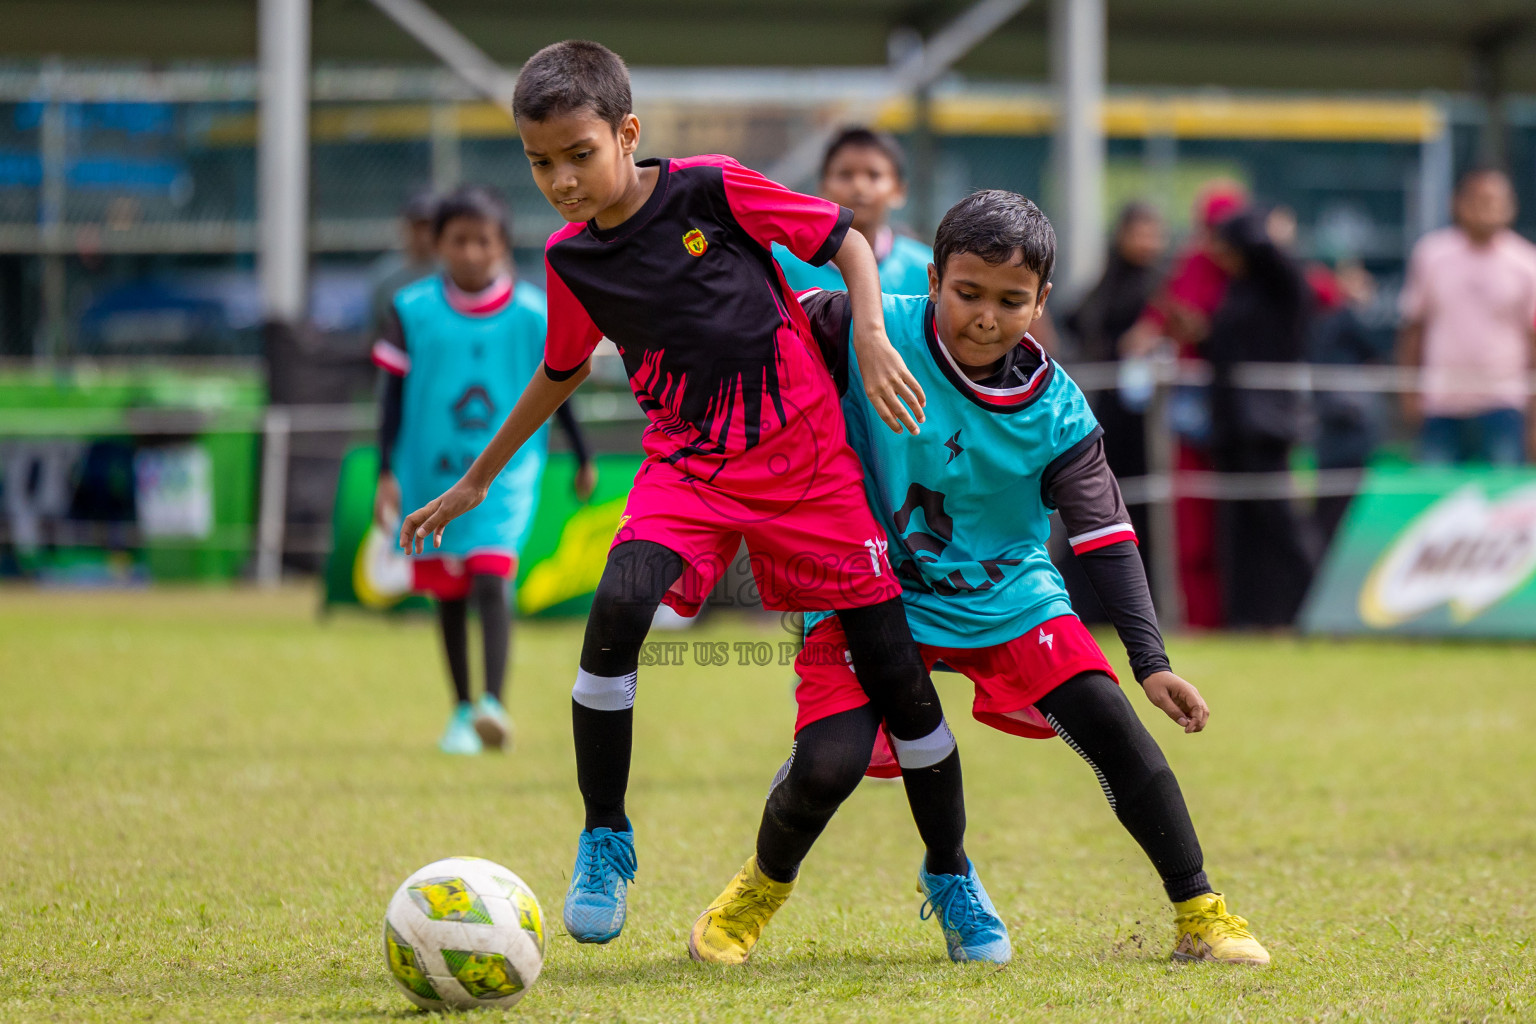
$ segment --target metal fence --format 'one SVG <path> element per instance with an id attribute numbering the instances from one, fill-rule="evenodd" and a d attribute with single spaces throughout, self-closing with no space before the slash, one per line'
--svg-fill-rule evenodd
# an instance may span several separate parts
<path id="1" fill-rule="evenodd" d="M 257 80 L 250 66 L 96 67 L 53 63 L 41 66 L 0 65 L 0 356 L 55 367 L 62 380 L 151 356 L 194 377 L 213 359 L 233 359 L 249 373 L 262 374 L 259 294 L 255 277 Z M 1363 259 L 1384 284 L 1372 313 L 1377 330 L 1390 330 L 1395 279 L 1412 238 L 1445 221 L 1453 170 L 1469 161 L 1481 106 L 1451 96 L 1359 97 L 1122 91 L 1106 98 L 1106 205 L 1148 196 L 1181 228 L 1196 188 L 1213 175 L 1239 178 L 1266 201 L 1288 203 L 1297 213 L 1302 256 Z M 533 187 L 511 122 L 441 69 L 321 67 L 313 74 L 311 132 L 310 327 L 357 360 L 364 359 L 371 262 L 396 244 L 395 209 L 414 190 L 476 180 L 507 194 L 514 213 L 520 270 L 536 281 L 542 272 L 539 242 L 559 221 Z M 1005 187 L 1051 200 L 1050 140 L 1055 114 L 1048 91 L 1034 86 L 944 79 L 924 109 L 888 97 L 882 76 L 864 71 L 731 68 L 634 72 L 645 153 L 728 152 L 750 165 L 770 170 L 802 139 L 840 123 L 867 121 L 895 132 L 918 152 L 905 219 L 920 230 L 950 203 L 977 187 Z M 281 572 L 284 554 L 323 552 L 329 540 L 318 520 L 299 530 L 288 513 L 321 460 L 311 450 L 367 436 L 374 413 L 347 394 L 319 394 L 292 403 L 226 414 L 217 429 L 260 436 L 260 463 L 250 487 L 256 518 L 210 538 L 234 551 L 252 547 L 255 574 L 268 581 Z M 1348 493 L 1353 475 L 1327 472 L 1243 479 L 1172 471 L 1166 431 L 1152 430 L 1151 474 L 1124 481 L 1126 496 L 1155 510 L 1152 556 L 1167 562 L 1173 496 L 1300 497 Z M 1250 367 L 1263 387 L 1389 392 L 1413 387 L 1413 377 L 1388 368 Z M 101 426 L 71 412 L 30 410 L 0 404 L 0 446 L 97 437 Z M 206 409 L 137 410 L 113 429 L 144 439 L 201 436 L 208 428 Z M 613 424 L 620 439 L 636 414 L 619 373 L 578 395 L 582 418 Z M 1508 100 L 1513 154 L 1536 152 L 1536 100 Z M 1536 159 L 1516 162 L 1526 233 L 1536 229 Z M 103 526 L 55 516 L 55 542 L 100 542 Z M 1156 369 L 1154 404 L 1199 370 L 1170 362 Z M 1071 365 L 1086 391 L 1116 386 L 1113 366 Z M 132 528 L 111 527 L 112 543 L 136 543 Z M 17 539 L 12 524 L 0 521 L 0 547 Z"/>
<path id="2" fill-rule="evenodd" d="M 1181 498 L 1305 501 L 1354 494 L 1360 483 L 1360 469 L 1299 470 L 1271 473 L 1223 473 L 1176 469 L 1173 457 L 1175 438 L 1166 414 L 1173 388 L 1209 385 L 1212 372 L 1207 364 L 1169 358 L 1151 360 L 1147 408 L 1147 474 L 1120 480 L 1127 504 L 1148 506 L 1150 529 L 1144 548 L 1155 586 L 1159 616 L 1170 626 L 1180 623 L 1182 606 L 1174 530 L 1174 502 Z M 249 572 L 262 584 L 275 584 L 282 576 L 285 555 L 325 553 L 329 531 L 296 535 L 288 530 L 287 500 L 293 439 L 307 435 L 340 434 L 362 443 L 372 437 L 377 411 L 365 404 L 280 405 L 211 416 L 209 409 L 173 408 L 135 411 L 126 427 L 135 437 L 145 439 L 203 436 L 216 433 L 256 434 L 260 437 L 259 495 L 254 522 L 206 539 L 209 544 L 250 552 Z M 1232 384 L 1243 389 L 1289 391 L 1308 396 L 1321 392 L 1393 395 L 1419 390 L 1424 373 L 1404 367 L 1252 363 L 1235 367 Z M 100 425 L 60 410 L 10 410 L 0 413 L 0 437 L 65 441 L 99 435 Z M 594 376 L 608 381 L 610 389 L 577 394 L 577 416 L 590 423 L 630 424 L 636 438 L 643 415 L 612 386 L 623 376 L 616 354 L 603 353 Z M 1089 395 L 1119 387 L 1124 367 L 1116 363 L 1089 363 L 1068 367 L 1073 378 Z M 102 524 L 59 520 L 51 536 L 54 544 L 103 544 Z M 141 541 L 130 524 L 111 533 L 111 542 L 127 547 Z M 19 537 L 13 521 L 0 526 L 0 543 L 15 543 Z M 1529 384 L 1536 394 L 1536 375 Z"/>

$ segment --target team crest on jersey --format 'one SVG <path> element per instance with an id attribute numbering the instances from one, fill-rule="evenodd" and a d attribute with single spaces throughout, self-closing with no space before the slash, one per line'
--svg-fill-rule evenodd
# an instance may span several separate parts
<path id="1" fill-rule="evenodd" d="M 682 237 L 686 249 L 693 257 L 701 257 L 708 248 L 708 243 L 702 231 L 696 228 L 692 228 Z"/>

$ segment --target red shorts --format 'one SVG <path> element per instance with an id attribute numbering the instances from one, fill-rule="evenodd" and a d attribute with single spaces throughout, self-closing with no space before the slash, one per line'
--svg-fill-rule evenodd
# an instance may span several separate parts
<path id="1" fill-rule="evenodd" d="M 1056 734 L 1033 705 L 1036 701 L 1079 673 L 1098 670 L 1119 681 L 1095 640 L 1077 617 L 1070 614 L 1051 619 L 1022 636 L 1002 644 L 983 648 L 950 648 L 919 644 L 926 668 L 940 662 L 968 677 L 974 684 L 973 716 L 979 721 L 1010 734 L 1031 738 L 1051 738 Z M 869 701 L 853 672 L 843 629 L 835 616 L 814 627 L 795 664 L 800 679 L 795 692 L 798 708 L 795 732 L 813 722 L 864 705 Z"/>
<path id="2" fill-rule="evenodd" d="M 680 614 L 693 616 L 746 542 L 761 603 L 771 611 L 806 611 L 861 607 L 898 597 L 901 591 L 886 556 L 887 539 L 867 506 L 862 480 L 856 477 L 846 486 L 798 499 L 750 498 L 720 490 L 659 460 L 646 460 L 630 493 L 612 546 L 635 540 L 653 541 L 679 553 L 687 563 L 681 577 L 663 600 Z"/>
<path id="3" fill-rule="evenodd" d="M 509 579 L 515 575 L 517 564 L 516 556 L 510 552 L 487 550 L 475 552 L 462 559 L 449 556 L 413 559 L 413 592 L 430 594 L 440 600 L 461 600 L 469 595 L 472 575 L 489 575 Z"/>

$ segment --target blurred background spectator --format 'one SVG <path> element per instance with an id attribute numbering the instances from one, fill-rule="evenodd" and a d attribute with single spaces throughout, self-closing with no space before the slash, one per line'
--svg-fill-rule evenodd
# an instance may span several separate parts
<path id="1" fill-rule="evenodd" d="M 1140 201 L 1126 204 L 1118 214 L 1102 277 L 1064 322 L 1076 341 L 1080 359 L 1089 362 L 1120 362 L 1124 358 L 1123 341 L 1142 314 L 1157 287 L 1161 262 L 1168 246 L 1163 219 L 1152 205 Z M 1148 471 L 1144 414 L 1150 391 L 1134 372 L 1122 373 L 1119 385 L 1091 393 L 1090 399 L 1104 432 L 1105 454 L 1114 473 L 1124 479 L 1144 476 Z M 1138 503 L 1129 509 L 1139 537 L 1149 537 L 1146 505 Z"/>
<path id="2" fill-rule="evenodd" d="M 1526 406 L 1531 401 L 1526 379 L 1533 366 L 1532 347 L 1536 340 L 1536 248 L 1510 229 L 1516 214 L 1515 196 L 1509 178 L 1501 171 L 1480 166 L 1469 171 L 1458 181 L 1453 204 L 1455 225 L 1429 233 L 1414 246 L 1400 300 L 1399 360 L 1403 366 L 1422 367 L 1427 373 L 1421 391 L 1403 395 L 1404 414 L 1410 423 L 1420 423 L 1421 458 L 1432 465 L 1477 461 L 1511 466 L 1525 461 Z"/>
<path id="3" fill-rule="evenodd" d="M 432 272 L 436 264 L 434 221 L 438 205 L 438 196 L 428 188 L 413 193 L 400 212 L 400 245 L 398 249 L 381 255 L 370 268 L 370 319 L 365 340 L 368 347 L 381 336 L 379 332 L 392 305 L 394 296 L 400 289 Z"/>
<path id="4" fill-rule="evenodd" d="M 1309 288 L 1299 265 L 1269 233 L 1263 213 L 1252 209 L 1227 218 L 1210 234 L 1208 255 L 1228 279 L 1222 299 L 1213 316 L 1201 350 L 1212 366 L 1210 456 L 1215 469 L 1224 473 L 1282 473 L 1289 469 L 1291 450 L 1302 433 L 1302 397 L 1292 390 L 1244 387 L 1234 377 L 1246 363 L 1296 363 L 1305 357 L 1310 301 Z M 1292 622 L 1311 579 L 1311 562 L 1299 522 L 1289 498 L 1221 501 L 1218 516 L 1218 546 L 1224 621 L 1228 627 L 1275 627 Z"/>
<path id="5" fill-rule="evenodd" d="M 1376 299 L 1376 279 L 1357 261 L 1344 261 L 1330 273 L 1309 275 L 1317 302 L 1310 343 L 1310 361 L 1323 365 L 1365 365 L 1383 362 L 1390 356 L 1390 335 L 1371 329 L 1365 317 Z M 1381 394 L 1363 391 L 1318 391 L 1313 397 L 1317 465 L 1320 470 L 1361 470 L 1381 440 L 1384 412 Z M 1353 496 L 1349 493 L 1319 496 L 1315 509 L 1316 534 L 1324 549 L 1332 539 Z"/>
<path id="6" fill-rule="evenodd" d="M 1199 348 L 1209 332 L 1211 319 L 1223 301 L 1230 273 L 1214 256 L 1217 226 L 1247 206 L 1247 191 L 1235 181 L 1217 180 L 1205 185 L 1196 201 L 1193 220 L 1197 228 L 1173 267 L 1168 279 L 1121 342 L 1124 356 L 1145 356 L 1168 338 L 1180 359 L 1199 358 Z M 1185 623 L 1198 628 L 1219 628 L 1223 623 L 1221 572 L 1216 545 L 1216 506 L 1210 499 L 1180 495 L 1174 500 L 1179 579 L 1183 594 Z M 1170 408 L 1171 427 L 1177 435 L 1175 468 L 1179 471 L 1209 471 L 1213 469 L 1209 448 L 1211 431 L 1209 397 L 1203 387 L 1176 388 Z"/>

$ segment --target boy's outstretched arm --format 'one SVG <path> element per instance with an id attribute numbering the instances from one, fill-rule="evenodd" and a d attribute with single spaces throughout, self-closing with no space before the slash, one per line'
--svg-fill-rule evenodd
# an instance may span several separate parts
<path id="1" fill-rule="evenodd" d="M 920 385 L 890 342 L 885 332 L 877 262 L 867 240 L 857 231 L 848 231 L 838 250 L 831 258 L 843 277 L 852 306 L 853 348 L 864 382 L 866 395 L 879 416 L 893 431 L 900 433 L 903 427 L 915 435 L 924 419 L 925 396 Z"/>
<path id="2" fill-rule="evenodd" d="M 1195 687 L 1172 672 L 1155 615 L 1153 603 L 1127 511 L 1117 483 L 1105 459 L 1102 440 L 1095 434 L 1063 455 L 1047 471 L 1041 483 L 1047 503 L 1059 510 L 1073 549 L 1095 593 L 1125 647 L 1134 674 L 1150 701 L 1190 734 L 1204 730 L 1210 710 Z"/>
<path id="3" fill-rule="evenodd" d="M 551 379 L 542 367 L 532 378 L 494 437 L 459 481 L 443 494 L 404 518 L 399 541 L 401 548 L 410 553 L 422 553 L 429 534 L 435 547 L 440 543 L 444 527 L 453 519 L 476 507 L 484 498 L 491 482 L 518 450 L 570 396 L 590 372 L 590 363 L 584 363 L 571 377 L 558 381 Z"/>

